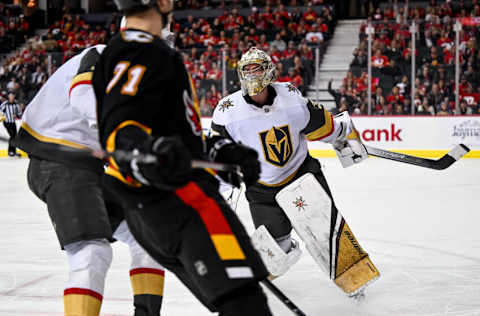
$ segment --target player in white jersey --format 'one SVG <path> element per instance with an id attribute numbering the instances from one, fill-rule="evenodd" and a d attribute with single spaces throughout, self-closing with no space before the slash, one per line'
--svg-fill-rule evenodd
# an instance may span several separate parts
<path id="1" fill-rule="evenodd" d="M 219 134 L 239 143 L 252 147 L 258 151 L 262 169 L 259 181 L 246 189 L 246 196 L 256 230 L 252 238 L 272 276 L 280 276 L 299 259 L 301 253 L 298 242 L 291 238 L 292 226 L 303 241 L 311 255 L 337 285 L 348 294 L 358 294 L 367 283 L 378 277 L 378 272 L 351 232 L 343 218 L 334 205 L 331 193 L 318 161 L 310 156 L 307 147 L 308 141 L 321 141 L 332 143 L 343 165 L 348 166 L 366 159 L 367 154 L 346 112 L 334 118 L 324 107 L 303 97 L 297 88 L 290 83 L 274 83 L 275 66 L 267 54 L 253 47 L 242 56 L 237 69 L 242 89 L 220 100 L 213 114 L 211 130 L 213 134 Z"/>
<path id="2" fill-rule="evenodd" d="M 29 154 L 30 161 L 28 171 L 28 184 L 33 193 L 47 204 L 49 215 L 61 246 L 66 252 L 69 265 L 69 280 L 64 292 L 64 304 L 65 316 L 99 316 L 103 296 L 105 277 L 112 260 L 112 249 L 109 243 L 117 239 L 129 245 L 131 256 L 130 278 L 134 296 L 135 316 L 159 316 L 163 295 L 164 269 L 150 257 L 132 236 L 125 221 L 122 209 L 102 186 L 103 162 L 99 159 L 87 157 L 67 148 L 100 150 L 96 116 L 96 102 L 91 81 L 94 66 L 105 45 L 98 45 L 86 49 L 63 65 L 51 76 L 26 108 L 17 141 L 20 148 Z"/>

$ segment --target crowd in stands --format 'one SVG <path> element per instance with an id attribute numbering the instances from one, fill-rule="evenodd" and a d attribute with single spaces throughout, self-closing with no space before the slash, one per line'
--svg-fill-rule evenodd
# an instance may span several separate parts
<path id="1" fill-rule="evenodd" d="M 269 3 L 263 7 L 251 7 L 241 12 L 245 15 L 240 15 L 236 7 L 223 11 L 223 15 L 213 18 L 194 17 L 190 14 L 185 18 L 172 21 L 171 27 L 176 39 L 175 45 L 183 53 L 185 64 L 192 75 L 200 101 L 200 110 L 203 115 L 210 115 L 223 93 L 230 93 L 239 88 L 236 66 L 241 54 L 254 45 L 270 54 L 277 67 L 277 81 L 292 82 L 303 92 L 313 79 L 314 55 L 314 47 L 320 47 L 323 53 L 326 41 L 331 37 L 335 23 L 332 11 L 330 6 L 295 8 L 288 10 L 281 2 L 272 9 Z M 115 13 L 105 25 L 98 24 L 94 25 L 86 23 L 81 15 L 65 13 L 62 18 L 51 25 L 44 36 L 37 35 L 29 39 L 25 46 L 16 50 L 0 67 L 0 85 L 5 95 L 11 91 L 15 93 L 19 102 L 27 104 L 49 76 L 58 67 L 83 49 L 99 43 L 108 43 L 109 39 L 119 30 L 120 15 Z M 226 91 L 223 91 L 222 78 L 222 57 L 225 52 Z"/>
<path id="2" fill-rule="evenodd" d="M 9 92 L 19 92 L 21 98 L 28 89 L 19 89 L 22 84 L 30 83 L 30 74 L 37 73 L 37 66 L 41 63 L 38 57 L 34 55 L 32 51 L 29 53 L 25 52 L 22 57 L 25 61 L 24 63 L 29 65 L 29 67 L 24 67 L 21 65 L 20 52 L 16 52 L 18 56 L 10 58 L 6 60 L 1 60 L 0 73 L 0 102 L 5 101 Z M 32 35 L 33 33 L 25 17 L 22 13 L 21 7 L 12 5 L 7 5 L 0 1 L 0 55 L 4 56 L 12 51 L 17 47 L 25 43 L 28 37 Z"/>
<path id="3" fill-rule="evenodd" d="M 70 58 L 85 48 L 101 43 L 107 43 L 114 33 L 107 28 L 100 25 L 93 27 L 83 21 L 80 15 L 73 15 L 66 13 L 62 18 L 49 27 L 47 33 L 43 36 L 35 35 L 27 39 L 25 45 L 19 47 L 18 45 L 23 43 L 17 43 L 15 48 L 2 63 L 0 66 L 0 100 L 5 99 L 8 93 L 13 92 L 16 96 L 17 102 L 26 105 L 34 96 L 43 84 L 56 69 Z M 16 29 L 23 37 L 23 32 Z M 19 23 L 22 21 L 22 17 L 18 19 Z"/>
<path id="4" fill-rule="evenodd" d="M 267 52 L 277 66 L 277 75 L 278 81 L 294 83 L 304 93 L 313 79 L 314 65 L 314 47 L 319 47 L 322 55 L 326 43 L 331 36 L 335 25 L 333 14 L 329 6 L 318 7 L 316 11 L 311 5 L 304 8 L 294 8 L 289 10 L 281 3 L 273 8 L 269 5 L 258 8 L 254 6 L 248 10 L 249 15 L 240 15 L 236 7 L 230 10 L 224 10 L 220 16 L 213 18 L 194 18 L 192 14 L 182 20 L 174 21 L 172 25 L 176 40 L 176 45 L 183 53 L 185 64 L 191 73 L 200 97 L 200 108 L 203 115 L 210 115 L 222 95 L 222 57 L 225 53 L 226 63 L 226 92 L 230 93 L 239 89 L 239 85 L 236 73 L 236 66 L 241 55 L 251 47 L 254 46 Z"/>
<path id="5" fill-rule="evenodd" d="M 14 48 L 19 45 L 25 42 L 25 40 L 31 33 L 29 26 L 29 24 L 22 13 L 21 8 L 17 6 L 8 6 L 4 3 L 0 1 L 0 54 L 7 53 Z"/>
<path id="6" fill-rule="evenodd" d="M 286 5 L 293 7 L 301 6 L 314 5 L 331 5 L 335 4 L 336 0 L 277 0 L 273 1 L 269 0 L 213 0 L 214 1 L 206 0 L 175 0 L 175 10 L 201 10 L 220 9 L 243 8 L 247 8 L 253 6 L 259 7 L 277 5 L 281 4 Z"/>
<path id="7" fill-rule="evenodd" d="M 367 114 L 368 92 L 368 68 L 368 46 L 366 28 L 369 22 L 375 30 L 372 46 L 371 64 L 372 68 L 372 115 L 411 115 L 413 105 L 415 114 L 424 115 L 480 114 L 480 50 L 478 50 L 480 38 L 478 26 L 463 25 L 460 35 L 459 55 L 461 76 L 459 87 L 459 109 L 455 110 L 455 32 L 453 26 L 457 18 L 480 17 L 480 5 L 477 0 L 466 3 L 462 1 L 455 3 L 448 1 L 439 3 L 435 0 L 431 0 L 426 7 L 407 3 L 401 5 L 396 2 L 383 8 L 378 8 L 361 27 L 359 46 L 353 52 L 354 57 L 350 69 L 339 90 L 333 90 L 330 82 L 328 91 L 336 98 L 338 111 L 348 110 L 350 113 L 363 115 Z M 412 54 L 415 54 L 415 92 L 412 106 L 411 93 L 412 85 L 411 74 Z M 411 41 L 410 25 L 414 20 L 418 28 L 414 53 Z"/>

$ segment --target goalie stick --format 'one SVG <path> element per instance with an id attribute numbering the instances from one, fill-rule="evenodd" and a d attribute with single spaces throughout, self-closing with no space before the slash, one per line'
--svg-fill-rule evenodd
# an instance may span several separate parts
<path id="1" fill-rule="evenodd" d="M 418 157 L 400 153 L 394 152 L 373 147 L 366 145 L 364 145 L 369 155 L 374 156 L 380 158 L 392 160 L 399 162 L 416 165 L 422 167 L 438 170 L 446 169 L 470 151 L 468 147 L 463 144 L 459 144 L 442 157 L 436 160 L 432 159 Z"/>
<path id="2" fill-rule="evenodd" d="M 267 287 L 282 303 L 296 315 L 299 316 L 306 316 L 306 314 L 296 306 L 293 302 L 268 279 L 266 279 L 261 281 L 263 285 Z"/>

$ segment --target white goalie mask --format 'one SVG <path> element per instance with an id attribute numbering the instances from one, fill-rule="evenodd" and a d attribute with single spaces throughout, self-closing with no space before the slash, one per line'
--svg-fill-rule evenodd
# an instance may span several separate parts
<path id="1" fill-rule="evenodd" d="M 253 47 L 243 54 L 238 64 L 237 69 L 238 74 L 243 94 L 247 94 L 251 96 L 259 94 L 262 90 L 275 80 L 275 67 L 269 55 L 263 51 Z M 254 66 L 248 66 L 250 65 L 256 65 Z"/>

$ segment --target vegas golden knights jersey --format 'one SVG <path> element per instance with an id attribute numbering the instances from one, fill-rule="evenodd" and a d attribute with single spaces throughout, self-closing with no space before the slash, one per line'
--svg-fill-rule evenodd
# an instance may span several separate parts
<path id="1" fill-rule="evenodd" d="M 252 147 L 258 151 L 262 170 L 259 183 L 269 186 L 278 186 L 286 183 L 295 176 L 296 172 L 307 157 L 308 153 L 307 142 L 317 140 L 328 142 L 334 141 L 342 129 L 333 119 L 332 115 L 320 105 L 314 103 L 303 97 L 297 88 L 290 83 L 274 83 L 269 86 L 269 93 L 276 95 L 271 105 L 258 106 L 248 102 L 240 90 L 220 100 L 214 112 L 212 119 L 212 132 L 230 138 L 234 141 Z"/>
<path id="2" fill-rule="evenodd" d="M 86 49 L 63 64 L 46 82 L 28 105 L 22 118 L 22 124 L 17 137 L 18 146 L 32 156 L 77 167 L 97 170 L 99 172 L 103 172 L 103 162 L 95 158 L 77 154 L 73 151 L 65 148 L 86 149 L 99 150 L 99 144 L 95 108 L 95 98 L 91 84 L 91 79 L 94 66 L 105 45 L 97 45 Z"/>
<path id="3" fill-rule="evenodd" d="M 184 65 L 180 54 L 159 38 L 143 31 L 129 29 L 114 36 L 101 56 L 96 66 L 92 80 L 97 100 L 97 114 L 101 146 L 108 151 L 119 149 L 130 151 L 137 147 L 148 138 L 148 133 L 152 136 L 167 136 L 178 135 L 190 150 L 193 158 L 202 158 L 205 148 L 195 92 L 192 88 L 192 81 Z M 129 173 L 128 165 L 123 166 L 115 161 L 110 161 L 113 168 L 112 174 L 124 182 L 134 186 L 141 186 Z"/>

